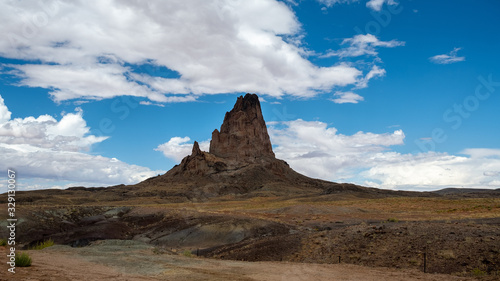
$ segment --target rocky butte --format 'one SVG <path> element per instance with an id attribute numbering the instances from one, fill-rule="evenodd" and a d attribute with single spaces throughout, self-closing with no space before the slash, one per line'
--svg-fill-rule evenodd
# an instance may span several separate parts
<path id="1" fill-rule="evenodd" d="M 197 142 L 194 143 L 191 155 L 186 156 L 181 162 L 165 174 L 157 177 L 151 178 L 137 185 L 141 188 L 157 192 L 161 192 L 166 196 L 196 198 L 206 198 L 229 194 L 253 196 L 269 196 L 328 193 L 348 190 L 362 192 L 369 191 L 366 188 L 348 184 L 338 184 L 309 178 L 294 171 L 285 161 L 276 159 L 262 112 L 258 96 L 254 94 L 248 94 L 238 97 L 232 110 L 226 113 L 220 130 L 215 129 L 212 134 L 209 152 L 201 151 Z"/>

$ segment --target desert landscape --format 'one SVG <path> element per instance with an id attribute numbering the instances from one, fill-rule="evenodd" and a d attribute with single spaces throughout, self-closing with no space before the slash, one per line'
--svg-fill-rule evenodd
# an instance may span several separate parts
<path id="1" fill-rule="evenodd" d="M 116 280 L 382 280 L 498 280 L 498 249 L 500 200 L 496 198 L 391 197 L 379 199 L 334 198 L 339 196 L 324 195 L 310 198 L 256 198 L 244 200 L 225 199 L 198 203 L 160 203 L 139 205 L 120 202 L 113 207 L 104 205 L 30 206 L 22 207 L 22 217 L 25 221 L 19 225 L 20 240 L 26 247 L 52 238 L 57 245 L 40 250 L 28 250 L 33 259 L 33 266 L 26 268 L 18 268 L 14 279 L 2 277 L 6 280 L 76 280 L 109 278 Z M 427 258 L 426 273 L 424 273 L 424 252 Z"/>
<path id="2" fill-rule="evenodd" d="M 196 141 L 191 153 L 166 174 L 148 179 L 136 185 L 93 188 L 74 187 L 63 190 L 20 191 L 16 193 L 17 213 L 17 242 L 33 257 L 32 267 L 17 268 L 16 280 L 159 280 L 468 280 L 497 280 L 500 274 L 500 190 L 483 190 L 449 189 L 433 192 L 391 191 L 312 179 L 295 172 L 283 161 L 274 156 L 257 95 L 248 94 L 238 98 L 232 110 L 226 113 L 221 129 L 213 132 L 210 152 L 201 151 Z M 7 214 L 2 214 L 0 237 L 8 237 Z M 48 241 L 56 245 L 37 250 L 37 246 Z M 7 194 L 2 194 L 2 202 L 7 202 Z"/>
<path id="3" fill-rule="evenodd" d="M 499 281 L 500 273 L 500 1 L 328 0 L 0 0 L 0 223 L 0 281 L 92 281 L 96 280 L 167 281 L 422 281 Z"/>

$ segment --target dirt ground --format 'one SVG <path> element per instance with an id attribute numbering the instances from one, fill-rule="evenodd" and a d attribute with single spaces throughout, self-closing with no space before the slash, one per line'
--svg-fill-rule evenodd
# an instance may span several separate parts
<path id="1" fill-rule="evenodd" d="M 0 247 L 0 280 L 272 280 L 499 280 L 500 272 L 500 198 L 439 198 L 405 197 L 372 199 L 366 198 L 338 199 L 335 194 L 314 197 L 221 199 L 196 203 L 179 203 L 136 205 L 23 205 L 17 209 L 18 222 L 17 235 L 18 250 L 27 248 L 51 238 L 57 245 L 40 251 L 27 250 L 34 260 L 30 268 L 17 268 L 16 275 L 10 275 L 7 269 L 5 248 Z M 6 218 L 6 204 L 0 204 L 0 238 L 7 237 Z M 444 274 L 423 274 L 423 253 L 427 256 L 427 272 Z M 203 257 L 193 257 L 194 252 Z M 340 255 L 343 262 L 337 263 Z"/>
<path id="2" fill-rule="evenodd" d="M 384 268 L 374 268 L 345 264 L 332 264 L 328 265 L 281 262 L 249 262 L 207 259 L 173 254 L 159 254 L 149 245 L 135 241 L 108 240 L 97 242 L 88 247 L 78 248 L 72 248 L 68 246 L 55 246 L 41 250 L 33 250 L 27 251 L 33 260 L 32 266 L 27 268 L 16 268 L 15 275 L 7 271 L 7 265 L 2 262 L 0 280 L 52 281 L 67 280 L 128 280 L 132 281 L 163 280 L 259 280 L 267 281 L 284 280 L 290 281 L 301 280 L 361 280 L 365 281 L 376 280 L 437 280 L 441 281 L 454 280 L 475 280 L 448 275 L 436 274 L 427 274 L 414 270 L 400 270 Z M 5 256 L 7 251 L 5 247 L 0 247 L 1 256 Z"/>

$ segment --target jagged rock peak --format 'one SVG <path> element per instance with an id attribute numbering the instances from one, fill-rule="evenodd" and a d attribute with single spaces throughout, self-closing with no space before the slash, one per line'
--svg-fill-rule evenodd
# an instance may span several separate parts
<path id="1" fill-rule="evenodd" d="M 226 113 L 223 123 L 220 130 L 214 130 L 210 144 L 210 153 L 218 157 L 250 161 L 265 156 L 274 157 L 270 140 L 262 113 L 258 96 L 254 94 L 246 94 L 244 97 L 240 96 L 237 100 L 232 110 Z"/>
<path id="2" fill-rule="evenodd" d="M 191 156 L 194 156 L 202 154 L 202 152 L 197 141 L 195 141 L 192 149 L 192 153 Z"/>

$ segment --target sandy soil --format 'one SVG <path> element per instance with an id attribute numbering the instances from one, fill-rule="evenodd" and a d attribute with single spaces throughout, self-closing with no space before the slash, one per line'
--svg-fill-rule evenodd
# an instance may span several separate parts
<path id="1" fill-rule="evenodd" d="M 163 280 L 262 280 L 268 281 L 281 280 L 291 281 L 300 280 L 361 280 L 365 281 L 376 280 L 437 280 L 441 281 L 456 280 L 474 280 L 447 275 L 427 274 L 413 270 L 400 270 L 384 268 L 373 268 L 343 264 L 326 265 L 279 262 L 248 262 L 206 259 L 173 254 L 162 253 L 149 245 L 134 241 L 107 240 L 99 242 L 87 247 L 79 248 L 72 248 L 68 246 L 56 246 L 36 251 L 27 251 L 33 259 L 32 267 L 25 268 L 16 268 L 16 274 L 8 273 L 6 263 L 2 262 L 0 268 L 0 280 L 25 280 L 29 281 L 62 280 L 128 280 L 132 281 Z M 0 255 L 4 258 L 7 252 L 5 247 L 0 247 Z"/>

